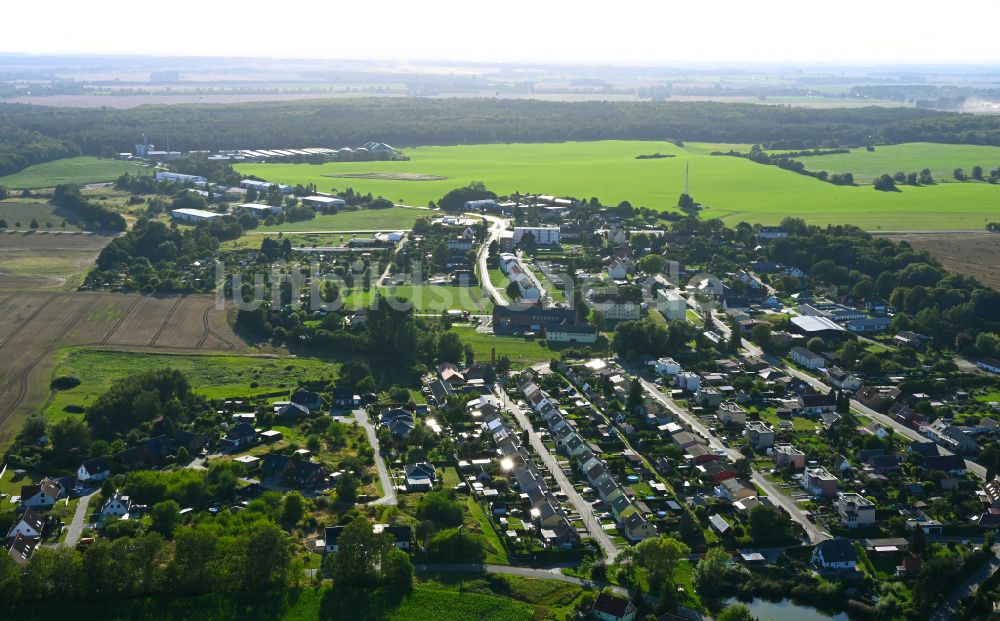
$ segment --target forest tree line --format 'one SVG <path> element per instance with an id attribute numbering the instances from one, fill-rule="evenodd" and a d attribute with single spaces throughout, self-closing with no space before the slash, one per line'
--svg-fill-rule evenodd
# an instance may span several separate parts
<path id="1" fill-rule="evenodd" d="M 761 144 L 768 148 L 800 150 L 916 141 L 1000 145 L 1000 118 L 939 112 L 910 108 L 817 109 L 708 102 L 551 102 L 520 100 L 453 100 L 376 98 L 327 101 L 265 102 L 220 105 L 146 106 L 130 109 L 53 108 L 12 104 L 0 104 L 0 175 L 34 163 L 80 154 L 108 156 L 133 149 L 143 132 L 155 143 L 181 150 L 256 148 L 356 146 L 374 138 L 398 146 L 616 139 L 666 140 L 670 139 Z"/>

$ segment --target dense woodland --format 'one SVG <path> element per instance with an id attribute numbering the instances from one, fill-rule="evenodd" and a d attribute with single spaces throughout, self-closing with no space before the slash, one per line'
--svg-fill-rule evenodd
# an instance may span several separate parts
<path id="1" fill-rule="evenodd" d="M 374 138 L 398 146 L 612 139 L 671 139 L 762 144 L 774 148 L 806 149 L 915 141 L 1000 145 L 1000 118 L 939 112 L 910 108 L 817 109 L 705 102 L 549 102 L 522 100 L 455 100 L 374 98 L 330 101 L 275 102 L 222 105 L 143 106 L 131 109 L 54 108 L 13 104 L 0 105 L 0 175 L 12 172 L 31 164 L 78 154 L 105 155 L 132 150 L 143 132 L 157 144 L 179 150 L 359 145 Z"/>

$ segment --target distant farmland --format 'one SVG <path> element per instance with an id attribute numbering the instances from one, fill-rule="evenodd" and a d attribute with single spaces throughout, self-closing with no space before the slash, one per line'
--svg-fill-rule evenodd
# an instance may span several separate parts
<path id="1" fill-rule="evenodd" d="M 1000 188 L 983 183 L 944 183 L 927 187 L 905 187 L 894 193 L 877 192 L 868 184 L 855 187 L 836 186 L 771 166 L 764 166 L 739 158 L 709 155 L 715 145 L 695 143 L 682 148 L 666 142 L 634 141 L 603 141 L 577 143 L 476 145 L 406 149 L 410 161 L 309 164 L 242 164 L 235 167 L 242 173 L 287 183 L 315 183 L 321 191 L 352 189 L 420 206 L 472 181 L 484 181 L 495 193 L 543 193 L 588 198 L 595 195 L 608 205 L 624 201 L 658 210 L 673 209 L 684 186 L 685 169 L 690 166 L 691 195 L 705 206 L 702 218 L 719 217 L 731 225 L 741 221 L 776 224 L 785 216 L 799 216 L 815 224 L 852 223 L 871 230 L 922 229 L 980 229 L 996 217 Z M 876 162 L 864 149 L 844 156 L 843 170 L 867 174 L 904 171 L 968 169 L 977 163 L 985 168 L 1000 166 L 1000 147 L 959 147 L 915 144 L 876 148 L 892 156 Z M 412 181 L 378 178 L 333 178 L 328 175 L 373 173 L 435 175 L 448 179 Z M 800 158 L 809 169 L 822 169 L 823 157 Z M 636 155 L 660 152 L 676 157 L 636 160 Z M 727 150 L 731 145 L 718 145 L 718 150 Z"/>
<path id="2" fill-rule="evenodd" d="M 0 185 L 13 189 L 27 189 L 50 188 L 63 183 L 87 184 L 113 181 L 126 172 L 134 173 L 141 168 L 138 164 L 117 160 L 93 157 L 75 157 L 31 166 L 15 174 L 0 177 Z"/>

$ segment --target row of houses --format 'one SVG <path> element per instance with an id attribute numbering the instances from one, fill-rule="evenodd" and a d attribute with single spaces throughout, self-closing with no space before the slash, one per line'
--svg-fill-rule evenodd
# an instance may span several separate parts
<path id="1" fill-rule="evenodd" d="M 655 526 L 647 520 L 609 469 L 606 463 L 598 457 L 597 452 L 576 430 L 574 424 L 565 417 L 556 403 L 529 378 L 525 378 L 518 388 L 524 393 L 527 403 L 544 421 L 558 450 L 571 459 L 577 471 L 581 473 L 589 485 L 608 508 L 625 537 L 634 542 L 658 535 Z"/>
<path id="2" fill-rule="evenodd" d="M 491 406 L 480 408 L 483 431 L 489 434 L 495 446 L 503 468 L 520 495 L 521 501 L 531 518 L 531 522 L 538 528 L 540 538 L 545 544 L 564 549 L 569 549 L 579 546 L 581 542 L 580 533 L 573 527 L 559 501 L 549 489 L 546 482 L 531 459 L 529 451 L 523 447 L 518 436 L 502 419 L 498 408 Z M 494 514 L 505 510 L 494 507 Z"/>

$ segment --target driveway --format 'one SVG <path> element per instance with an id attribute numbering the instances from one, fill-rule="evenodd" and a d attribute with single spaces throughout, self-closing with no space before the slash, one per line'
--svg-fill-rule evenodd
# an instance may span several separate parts
<path id="1" fill-rule="evenodd" d="M 362 409 L 354 410 L 355 419 L 364 429 L 369 442 L 374 452 L 375 463 L 383 493 L 382 497 L 368 504 L 373 505 L 397 505 L 398 501 L 394 484 L 381 453 L 375 428 L 369 420 L 366 411 Z"/>
<path id="2" fill-rule="evenodd" d="M 80 497 L 76 510 L 70 524 L 67 529 L 66 536 L 64 540 L 63 545 L 67 547 L 74 547 L 78 542 L 85 526 L 86 518 L 88 514 L 89 503 L 91 498 L 101 490 L 97 489 L 86 495 Z"/>
<path id="3" fill-rule="evenodd" d="M 611 538 L 604 530 L 600 522 L 593 514 L 593 507 L 579 494 L 531 424 L 525 413 L 511 400 L 503 389 L 498 386 L 505 408 L 511 412 L 521 429 L 528 433 L 529 441 L 533 448 L 580 516 L 592 538 L 603 549 L 608 564 L 613 563 L 618 554 L 618 550 Z"/>

